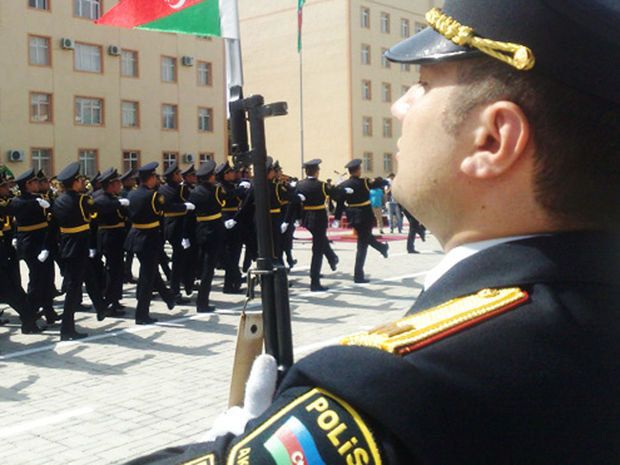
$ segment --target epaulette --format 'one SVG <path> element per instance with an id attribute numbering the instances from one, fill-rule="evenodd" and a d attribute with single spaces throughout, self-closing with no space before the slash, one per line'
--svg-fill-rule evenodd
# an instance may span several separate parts
<path id="1" fill-rule="evenodd" d="M 394 354 L 403 356 L 428 345 L 513 309 L 526 302 L 530 298 L 526 292 L 518 288 L 508 288 L 504 289 L 484 289 L 475 294 L 451 300 L 438 306 L 406 317 L 397 321 L 380 326 L 367 332 L 357 334 L 346 337 L 341 341 L 341 345 L 374 347 Z"/>

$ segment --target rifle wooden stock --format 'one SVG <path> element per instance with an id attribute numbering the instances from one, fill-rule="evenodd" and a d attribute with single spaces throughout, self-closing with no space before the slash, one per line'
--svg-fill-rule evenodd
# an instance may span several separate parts
<path id="1" fill-rule="evenodd" d="M 264 335 L 262 314 L 249 314 L 243 313 L 240 319 L 237 336 L 235 354 L 231 379 L 229 397 L 229 407 L 238 406 L 242 406 L 244 400 L 245 390 L 245 386 L 250 374 L 251 368 L 254 361 L 262 352 L 263 348 L 263 339 Z"/>

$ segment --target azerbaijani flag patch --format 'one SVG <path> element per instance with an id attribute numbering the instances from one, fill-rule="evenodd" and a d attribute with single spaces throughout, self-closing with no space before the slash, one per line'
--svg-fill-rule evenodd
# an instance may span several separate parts
<path id="1" fill-rule="evenodd" d="M 341 399 L 321 389 L 315 388 L 305 393 L 286 405 L 232 446 L 226 462 L 229 465 L 245 464 L 304 465 L 321 465 L 352 464 L 381 465 L 382 461 L 378 447 L 370 430 L 360 415 L 351 406 Z"/>

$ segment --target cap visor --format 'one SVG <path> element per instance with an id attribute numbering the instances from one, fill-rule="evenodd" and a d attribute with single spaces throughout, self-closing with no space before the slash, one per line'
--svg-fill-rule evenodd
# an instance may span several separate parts
<path id="1" fill-rule="evenodd" d="M 410 64 L 423 64 L 468 58 L 480 55 L 478 50 L 467 47 L 462 47 L 455 44 L 438 33 L 433 29 L 429 27 L 409 38 L 402 41 L 391 48 L 385 54 L 386 58 L 392 62 Z"/>

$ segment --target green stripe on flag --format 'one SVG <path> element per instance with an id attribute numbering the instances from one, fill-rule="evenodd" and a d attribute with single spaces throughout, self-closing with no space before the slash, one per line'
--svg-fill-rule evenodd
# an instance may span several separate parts
<path id="1" fill-rule="evenodd" d="M 284 445 L 277 436 L 273 435 L 263 446 L 267 449 L 277 465 L 292 465 L 288 451 Z"/>
<path id="2" fill-rule="evenodd" d="M 140 29 L 158 31 L 176 33 L 180 33 L 221 37 L 221 30 L 219 0 L 206 0 L 198 4 L 157 20 L 141 25 L 136 28 Z"/>

